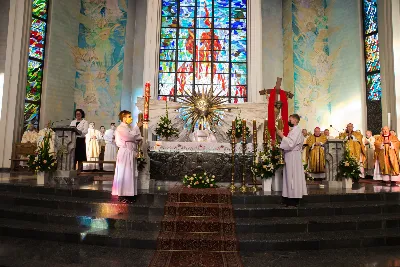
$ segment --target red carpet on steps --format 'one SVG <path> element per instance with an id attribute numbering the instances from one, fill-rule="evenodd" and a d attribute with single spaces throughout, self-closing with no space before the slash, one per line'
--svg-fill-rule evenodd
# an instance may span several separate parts
<path id="1" fill-rule="evenodd" d="M 231 202 L 231 194 L 229 190 L 224 188 L 206 189 L 192 189 L 181 186 L 177 186 L 169 191 L 160 233 L 157 242 L 157 250 L 150 263 L 150 267 L 227 267 L 236 267 L 243 266 L 240 256 L 238 252 L 239 249 L 235 231 L 235 221 L 233 217 L 233 210 Z"/>

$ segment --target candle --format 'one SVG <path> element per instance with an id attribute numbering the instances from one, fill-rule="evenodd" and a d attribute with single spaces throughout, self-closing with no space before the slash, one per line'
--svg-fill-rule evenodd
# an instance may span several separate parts
<path id="1" fill-rule="evenodd" d="M 144 121 L 149 121 L 149 109 L 150 95 L 150 83 L 148 82 L 146 82 L 145 87 L 145 93 L 144 98 L 145 96 L 144 109 L 144 116 L 143 114 Z"/>
<path id="2" fill-rule="evenodd" d="M 388 127 L 390 131 L 391 128 L 391 113 L 388 113 Z"/>
<path id="3" fill-rule="evenodd" d="M 143 113 L 139 113 L 138 116 L 138 122 L 144 121 L 143 120 Z"/>
<path id="4" fill-rule="evenodd" d="M 246 143 L 246 134 L 247 136 L 246 129 L 246 121 L 244 118 L 242 121 L 242 129 L 243 135 L 242 137 L 243 143 Z"/>
<path id="5" fill-rule="evenodd" d="M 231 138 L 232 143 L 236 142 L 235 141 L 236 129 L 236 124 L 234 119 L 232 122 Z"/>
<path id="6" fill-rule="evenodd" d="M 257 143 L 257 130 L 256 121 L 257 120 L 253 119 L 253 143 Z"/>

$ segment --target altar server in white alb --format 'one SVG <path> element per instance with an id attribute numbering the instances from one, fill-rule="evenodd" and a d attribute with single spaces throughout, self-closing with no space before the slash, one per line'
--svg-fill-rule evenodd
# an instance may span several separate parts
<path id="1" fill-rule="evenodd" d="M 136 200 L 135 197 L 137 194 L 137 179 L 138 175 L 137 166 L 138 145 L 142 139 L 139 126 L 140 128 L 142 126 L 142 122 L 138 122 L 136 126 L 132 128 L 130 125 L 133 120 L 130 112 L 125 110 L 120 112 L 119 117 L 121 123 L 117 128 L 115 132 L 115 140 L 116 144 L 119 148 L 117 155 L 117 159 L 115 173 L 112 190 L 112 195 L 117 195 L 119 196 L 118 200 L 123 203 L 131 203 Z"/>
<path id="2" fill-rule="evenodd" d="M 87 161 L 99 161 L 100 151 L 100 146 L 99 142 L 100 138 L 100 131 L 98 131 L 95 127 L 95 122 L 90 122 L 89 125 L 88 133 L 86 135 L 86 151 Z M 87 170 L 92 170 L 99 169 L 99 164 L 97 163 L 86 163 L 88 164 L 84 164 L 84 169 Z"/>
<path id="3" fill-rule="evenodd" d="M 291 129 L 287 137 L 284 136 L 283 132 L 277 129 L 277 134 L 283 139 L 279 147 L 284 150 L 284 155 L 285 163 L 283 173 L 283 192 L 282 190 L 283 203 L 287 206 L 297 206 L 301 198 L 305 195 L 307 195 L 307 190 L 305 178 L 304 169 L 302 162 L 302 148 L 304 141 L 304 137 L 298 124 L 300 120 L 299 114 L 293 114 L 289 116 L 288 123 Z"/>
<path id="4" fill-rule="evenodd" d="M 104 135 L 104 139 L 106 144 L 105 147 L 104 161 L 116 161 L 117 155 L 117 149 L 118 151 L 115 141 L 115 123 L 111 123 L 111 125 L 110 129 L 106 130 L 105 134 Z M 107 163 L 103 163 L 103 170 L 108 171 L 114 171 L 114 164 Z"/>

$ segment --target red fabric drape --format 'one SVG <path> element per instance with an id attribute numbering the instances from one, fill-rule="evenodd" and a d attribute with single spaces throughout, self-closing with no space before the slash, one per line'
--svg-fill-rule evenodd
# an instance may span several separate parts
<path id="1" fill-rule="evenodd" d="M 268 108 L 268 127 L 272 140 L 276 139 L 275 121 L 274 110 L 274 105 L 276 97 L 276 89 L 274 88 L 275 89 L 271 91 L 269 99 Z M 289 132 L 288 119 L 288 102 L 286 94 L 283 90 L 280 90 L 280 100 L 282 103 L 281 114 L 283 122 L 284 127 L 283 132 L 286 137 Z"/>

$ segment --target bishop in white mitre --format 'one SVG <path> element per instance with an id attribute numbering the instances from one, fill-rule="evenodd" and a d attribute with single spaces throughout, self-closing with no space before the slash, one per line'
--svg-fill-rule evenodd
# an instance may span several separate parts
<path id="1" fill-rule="evenodd" d="M 302 149 L 304 141 L 304 137 L 298 124 L 300 120 L 299 114 L 292 114 L 289 118 L 288 122 L 291 129 L 287 137 L 286 138 L 281 130 L 277 130 L 277 134 L 282 138 L 280 148 L 284 150 L 284 157 L 285 163 L 283 171 L 283 189 L 282 193 L 283 201 L 286 206 L 297 206 L 301 198 L 305 195 L 307 195 L 307 190 L 303 165 L 302 160 Z"/>
<path id="2" fill-rule="evenodd" d="M 104 139 L 106 144 L 105 147 L 104 161 L 116 161 L 118 148 L 117 147 L 115 140 L 115 123 L 111 123 L 111 125 L 110 129 L 106 130 L 105 134 L 104 135 Z M 114 164 L 107 163 L 103 163 L 103 170 L 108 171 L 114 171 Z"/>
<path id="3" fill-rule="evenodd" d="M 95 123 L 91 122 L 89 125 L 88 133 L 86 135 L 86 149 L 87 161 L 99 161 L 99 157 L 101 149 L 100 146 L 99 142 L 100 136 L 100 131 L 96 130 L 95 127 Z M 99 164 L 95 163 L 88 163 L 83 165 L 85 170 L 90 170 L 99 169 Z"/>

